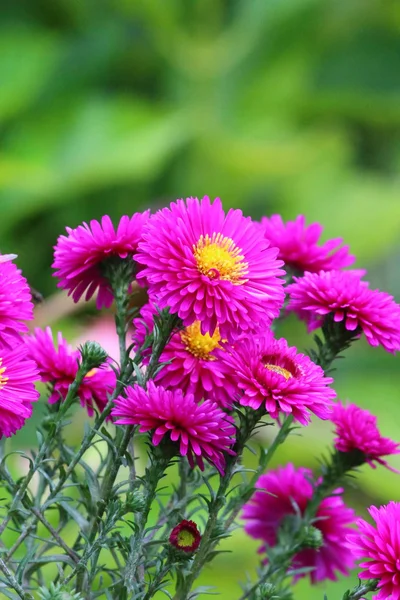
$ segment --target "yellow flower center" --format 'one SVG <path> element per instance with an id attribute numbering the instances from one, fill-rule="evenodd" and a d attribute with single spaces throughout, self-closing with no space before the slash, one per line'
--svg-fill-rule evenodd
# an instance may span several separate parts
<path id="1" fill-rule="evenodd" d="M 178 534 L 177 539 L 178 546 L 184 547 L 188 547 L 192 546 L 195 541 L 195 537 L 193 533 L 190 531 L 186 529 L 182 529 Z"/>
<path id="2" fill-rule="evenodd" d="M 89 371 L 88 372 L 85 377 L 88 378 L 92 377 L 93 376 L 94 376 L 98 369 L 96 368 L 94 368 Z"/>
<path id="3" fill-rule="evenodd" d="M 211 237 L 207 234 L 206 236 L 201 235 L 199 241 L 193 247 L 194 256 L 196 260 L 198 270 L 210 279 L 219 279 L 231 281 L 235 285 L 242 285 L 246 281 L 245 276 L 248 272 L 248 263 L 244 260 L 244 256 L 241 254 L 242 250 L 238 248 L 232 239 L 224 236 L 219 233 L 213 233 Z"/>
<path id="4" fill-rule="evenodd" d="M 9 378 L 3 375 L 6 370 L 6 367 L 1 367 L 3 360 L 4 359 L 0 358 L 0 389 L 4 387 L 7 382 Z"/>
<path id="5" fill-rule="evenodd" d="M 210 354 L 215 348 L 220 347 L 219 343 L 221 339 L 218 327 L 211 337 L 209 333 L 203 335 L 201 332 L 201 326 L 200 321 L 195 321 L 193 324 L 187 327 L 180 333 L 182 342 L 184 343 L 185 349 L 199 359 L 208 360 L 215 360 L 215 357 Z"/>
<path id="6" fill-rule="evenodd" d="M 293 377 L 292 373 L 286 369 L 283 368 L 277 365 L 267 363 L 267 364 L 264 365 L 266 369 L 279 374 L 285 377 L 286 381 L 287 380 Z"/>

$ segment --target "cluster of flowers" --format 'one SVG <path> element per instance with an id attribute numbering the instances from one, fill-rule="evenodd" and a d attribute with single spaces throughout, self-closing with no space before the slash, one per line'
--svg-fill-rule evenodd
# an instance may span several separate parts
<path id="1" fill-rule="evenodd" d="M 167 440 L 176 444 L 177 452 L 188 459 L 190 465 L 202 468 L 207 460 L 224 475 L 227 455 L 235 453 L 235 407 L 241 406 L 260 411 L 279 422 L 288 415 L 303 426 L 310 422 L 310 413 L 333 422 L 336 433 L 335 448 L 342 453 L 356 450 L 364 454 L 365 462 L 386 464 L 383 457 L 400 452 L 397 444 L 380 435 L 374 416 L 356 406 L 336 403 L 331 377 L 326 377 L 322 368 L 283 339 L 274 338 L 274 321 L 283 313 L 294 312 L 306 322 L 309 330 L 322 326 L 327 316 L 355 335 L 364 334 L 369 343 L 393 353 L 400 350 L 400 307 L 387 293 L 370 289 L 361 270 L 344 270 L 356 260 L 339 238 L 320 244 L 321 226 L 307 226 L 303 217 L 285 224 L 277 214 L 256 223 L 236 209 L 225 214 L 218 198 L 213 202 L 206 198 L 179 200 L 152 215 L 148 212 L 122 217 L 116 230 L 108 217 L 69 230 L 57 240 L 53 267 L 60 287 L 68 291 L 76 302 L 84 295 L 87 301 L 97 292 L 97 308 L 110 306 L 114 297 L 103 267 L 110 258 L 133 262 L 136 282 L 147 289 L 149 301 L 135 320 L 134 347 L 139 352 L 154 324 L 154 316 L 165 308 L 179 318 L 181 326 L 173 332 L 159 359 L 164 366 L 145 389 L 136 383 L 116 399 L 112 414 L 117 424 L 139 426 L 140 432 L 151 432 L 154 446 Z M 381 577 L 382 585 L 377 598 L 400 598 L 400 549 L 382 551 L 370 527 L 361 523 L 358 535 L 351 532 L 354 514 L 337 491 L 320 502 L 315 526 L 322 532 L 323 544 L 319 550 L 305 549 L 294 558 L 293 566 L 312 566 L 311 580 L 334 579 L 336 571 L 346 572 L 353 564 L 352 552 L 380 559 L 365 571 L 365 577 Z M 261 539 L 264 547 L 274 545 L 281 520 L 297 507 L 303 512 L 315 488 L 310 471 L 289 465 L 259 478 L 256 493 L 246 506 L 243 515 L 249 535 Z M 50 331 L 36 331 L 26 344 L 39 370 L 41 379 L 54 385 L 51 402 L 63 397 L 77 370 L 77 356 L 60 336 L 55 349 Z M 91 412 L 94 403 L 101 412 L 115 384 L 114 373 L 107 365 L 87 375 L 78 395 Z M 400 509 L 391 505 L 371 514 L 383 524 L 380 532 L 384 539 L 392 530 L 388 525 Z M 343 544 L 344 537 L 351 534 L 351 542 Z M 148 359 L 144 351 L 144 369 Z"/>

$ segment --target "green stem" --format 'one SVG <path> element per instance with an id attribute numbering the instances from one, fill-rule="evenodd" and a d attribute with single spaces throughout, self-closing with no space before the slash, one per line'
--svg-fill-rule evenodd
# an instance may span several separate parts
<path id="1" fill-rule="evenodd" d="M 159 571 L 153 580 L 148 589 L 143 599 L 144 600 L 149 600 L 157 593 L 159 586 L 171 570 L 174 564 L 167 560 L 163 567 Z"/>
<path id="2" fill-rule="evenodd" d="M 378 588 L 379 579 L 373 579 L 363 583 L 361 583 L 352 590 L 345 593 L 342 600 L 361 600 L 365 594 L 376 591 Z"/>
<path id="3" fill-rule="evenodd" d="M 35 600 L 31 594 L 25 592 L 6 565 L 4 561 L 0 557 L 0 568 L 4 574 L 8 581 L 10 586 L 19 596 L 23 600 Z"/>
<path id="4" fill-rule="evenodd" d="M 47 438 L 43 442 L 39 451 L 34 460 L 30 462 L 29 470 L 19 487 L 11 503 L 8 514 L 4 519 L 0 526 L 0 537 L 9 523 L 15 510 L 25 496 L 29 485 L 33 477 L 40 466 L 42 461 L 46 456 L 62 425 L 63 419 L 76 397 L 80 385 L 88 370 L 82 363 L 78 370 L 75 380 L 70 386 L 66 397 L 59 410 L 55 415 L 56 420 L 52 424 L 49 430 Z"/>
<path id="5" fill-rule="evenodd" d="M 131 539 L 131 551 L 127 561 L 125 575 L 125 581 L 128 591 L 136 591 L 140 584 L 138 580 L 137 570 L 143 554 L 143 548 L 146 524 L 151 507 L 156 495 L 158 484 L 170 462 L 170 456 L 156 452 L 155 458 L 153 457 L 151 465 L 146 471 L 144 482 L 144 504 L 143 508 L 138 514 L 135 531 Z"/>
<path id="6" fill-rule="evenodd" d="M 218 490 L 214 499 L 211 503 L 209 510 L 209 517 L 198 549 L 189 572 L 186 577 L 182 578 L 181 582 L 172 600 L 184 600 L 186 599 L 206 560 L 210 550 L 211 541 L 218 519 L 219 510 L 225 505 L 225 496 L 235 469 L 237 457 L 229 457 L 227 461 L 226 470 L 224 476 L 221 476 Z"/>
<path id="7" fill-rule="evenodd" d="M 346 329 L 344 322 L 334 322 L 333 317 L 329 314 L 325 319 L 322 328 L 324 342 L 316 335 L 314 338 L 317 345 L 317 351 L 311 349 L 310 354 L 313 361 L 320 366 L 327 374 L 331 369 L 332 362 L 338 357 L 340 353 L 348 348 L 359 336 L 360 330 L 351 331 Z"/>
<path id="8" fill-rule="evenodd" d="M 235 471 L 236 465 L 241 456 L 246 444 L 252 433 L 256 424 L 262 418 L 264 411 L 249 410 L 244 413 L 245 417 L 241 424 L 235 449 L 236 456 L 228 457 L 225 474 L 220 480 L 220 484 L 215 497 L 210 505 L 208 521 L 198 550 L 194 558 L 192 565 L 188 574 L 180 580 L 173 600 L 186 600 L 193 584 L 207 560 L 209 553 L 215 548 L 219 540 L 212 540 L 221 510 L 226 504 L 226 494 Z M 289 433 L 293 419 L 290 415 L 283 424 L 269 449 L 263 465 L 263 470 L 268 465 L 278 447 L 286 438 Z M 234 504 L 234 508 L 226 511 L 224 516 L 229 513 L 229 517 L 224 523 L 225 532 L 230 527 L 243 505 L 247 500 L 249 496 L 240 494 L 240 500 Z M 256 472 L 251 480 L 251 491 L 254 491 L 254 485 L 260 473 Z M 250 483 L 245 488 L 248 492 Z"/>
<path id="9" fill-rule="evenodd" d="M 88 560 L 92 555 L 93 571 L 96 565 L 99 553 L 92 553 L 92 547 L 95 540 L 105 511 L 112 495 L 114 484 L 120 468 L 122 460 L 133 434 L 133 427 L 128 427 L 122 434 L 122 429 L 117 426 L 115 443 L 117 450 L 117 455 L 110 451 L 101 488 L 100 496 L 101 500 L 98 502 L 97 511 L 92 520 L 91 527 L 89 531 L 85 554 L 80 561 L 76 570 L 77 574 L 76 592 L 83 591 L 86 584 L 84 576 Z M 129 303 L 128 291 L 133 273 L 133 266 L 128 263 L 122 263 L 116 268 L 111 268 L 108 273 L 116 305 L 115 324 L 119 342 L 120 364 L 120 377 L 123 382 L 129 365 L 129 354 L 126 347 L 127 320 Z M 68 578 L 72 578 L 73 572 Z"/>
<path id="10" fill-rule="evenodd" d="M 225 531 L 227 531 L 238 515 L 243 506 L 248 500 L 254 492 L 255 485 L 259 477 L 267 468 L 276 451 L 281 444 L 284 443 L 290 432 L 293 421 L 293 416 L 289 415 L 283 423 L 268 450 L 266 457 L 245 486 L 245 490 L 240 491 L 237 497 L 238 502 L 236 502 L 234 508 L 224 512 L 224 517 L 228 513 L 230 513 L 224 524 Z"/>

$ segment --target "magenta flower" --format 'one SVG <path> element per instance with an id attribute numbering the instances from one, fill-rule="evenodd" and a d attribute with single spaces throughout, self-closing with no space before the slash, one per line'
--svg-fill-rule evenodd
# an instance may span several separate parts
<path id="1" fill-rule="evenodd" d="M 218 348 L 224 350 L 230 347 L 226 342 L 222 342 L 218 327 L 213 334 L 201 333 L 200 323 L 197 321 L 180 331 L 173 334 L 160 357 L 160 363 L 166 363 L 155 377 L 155 381 L 166 389 L 180 388 L 184 394 L 193 394 L 195 401 L 199 402 L 206 397 L 216 402 L 222 407 L 230 407 L 237 390 L 234 380 L 229 368 L 215 353 Z M 153 318 L 156 311 L 154 306 L 147 304 L 141 310 L 141 316 L 134 320 L 136 345 L 140 347 L 143 343 L 146 336 L 153 328 Z M 145 351 L 145 363 L 147 358 Z"/>
<path id="2" fill-rule="evenodd" d="M 369 513 L 376 523 L 376 527 L 361 519 L 357 520 L 358 531 L 347 536 L 350 549 L 356 559 L 367 559 L 359 565 L 364 569 L 359 575 L 360 579 L 378 579 L 378 594 L 373 597 L 377 600 L 400 600 L 400 503 L 392 501 L 387 505 L 377 508 L 373 505 L 369 509 Z"/>
<path id="3" fill-rule="evenodd" d="M 153 431 L 152 444 L 158 446 L 165 436 L 179 445 L 179 451 L 182 456 L 187 456 L 190 465 L 193 469 L 195 462 L 203 471 L 204 467 L 203 458 L 214 465 L 220 473 L 224 475 L 225 458 L 224 453 L 235 454 L 231 448 L 235 441 L 235 429 L 232 418 L 226 415 L 216 404 L 209 400 L 197 405 L 192 394 L 184 395 L 181 390 L 170 391 L 156 385 L 150 380 L 146 391 L 137 384 L 125 390 L 127 397 L 118 397 L 115 401 L 115 406 L 112 411 L 112 416 L 117 417 L 116 424 L 129 425 L 139 425 L 139 432 Z"/>
<path id="4" fill-rule="evenodd" d="M 243 216 L 241 210 L 231 210 L 225 215 L 219 198 L 212 203 L 207 196 L 200 201 L 196 198 L 180 200 L 157 212 L 146 225 L 135 260 L 144 266 L 137 279 L 148 283 L 150 296 L 161 308 L 170 307 L 172 314 L 178 314 L 186 327 L 197 321 L 201 321 L 201 332 L 212 335 L 218 325 L 222 338 L 233 337 L 239 331 L 252 332 L 261 326 L 265 327 L 279 314 L 284 298 L 281 262 L 276 259 L 278 249 L 269 247 L 259 226 Z"/>
<path id="5" fill-rule="evenodd" d="M 322 419 L 329 419 L 332 400 L 336 395 L 334 390 L 328 386 L 334 381 L 329 377 L 325 377 L 322 368 L 312 362 L 310 358 L 297 352 L 296 347 L 289 347 L 285 339 L 275 340 L 271 334 L 242 340 L 238 343 L 228 352 L 218 352 L 218 356 L 231 368 L 231 374 L 235 376 L 237 385 L 243 394 L 239 401 L 241 405 L 249 406 L 256 410 L 263 405 L 272 418 L 277 419 L 281 416 L 292 414 L 295 420 L 304 425 L 310 422 L 310 411 Z"/>
<path id="6" fill-rule="evenodd" d="M 373 346 L 381 345 L 389 352 L 394 353 L 400 349 L 400 307 L 388 293 L 369 289 L 367 282 L 361 281 L 360 277 L 350 272 L 331 271 L 327 272 L 322 271 L 318 274 L 310 273 L 305 273 L 304 277 L 294 277 L 295 282 L 286 288 L 291 297 L 288 306 L 288 311 L 294 311 L 307 322 L 309 331 L 317 328 L 322 325 L 326 315 L 332 314 L 335 322 L 343 322 L 347 330 L 354 331 L 359 328 L 363 331 L 369 344 Z"/>
<path id="7" fill-rule="evenodd" d="M 336 238 L 319 245 L 319 243 L 323 228 L 318 222 L 307 226 L 303 215 L 299 215 L 295 220 L 284 223 L 280 215 L 275 214 L 269 218 L 263 217 L 261 222 L 266 238 L 272 246 L 279 248 L 279 258 L 283 260 L 286 266 L 296 271 L 302 271 L 316 272 L 324 270 L 342 269 L 354 263 L 355 257 L 349 253 L 349 249 L 347 245 L 341 247 L 342 238 Z"/>
<path id="8" fill-rule="evenodd" d="M 297 509 L 302 515 L 313 495 L 312 471 L 303 467 L 295 468 L 291 463 L 261 476 L 256 485 L 257 490 L 249 502 L 244 505 L 243 518 L 246 522 L 245 531 L 253 538 L 262 540 L 264 544 L 259 551 L 264 551 L 277 543 L 277 532 L 284 518 L 290 515 L 295 515 Z M 319 549 L 307 548 L 296 554 L 291 565 L 293 569 L 308 567 L 314 567 L 310 574 L 311 582 L 316 583 L 326 579 L 337 580 L 336 571 L 346 574 L 354 565 L 351 551 L 345 541 L 345 536 L 352 531 L 350 527 L 354 520 L 354 511 L 346 506 L 339 494 L 344 490 L 336 489 L 333 495 L 322 500 L 317 510 L 314 525 L 322 533 L 322 545 Z"/>
<path id="9" fill-rule="evenodd" d="M 109 283 L 102 273 L 101 268 L 102 263 L 111 257 L 127 258 L 135 253 L 141 236 L 143 227 L 149 217 L 149 210 L 142 213 L 136 213 L 131 217 L 123 216 L 120 220 L 116 231 L 109 216 L 103 216 L 101 222 L 92 219 L 89 226 L 86 222 L 74 229 L 67 227 L 67 236 L 59 236 L 55 249 L 53 267 L 57 271 L 53 274 L 59 279 L 58 287 L 68 290 L 68 293 L 76 303 L 86 291 L 85 300 L 89 300 L 98 289 L 96 305 L 98 309 L 111 306 L 114 297 Z"/>
<path id="10" fill-rule="evenodd" d="M 377 426 L 377 418 L 368 411 L 361 408 L 353 404 L 345 406 L 340 403 L 334 405 L 331 420 L 335 425 L 335 431 L 336 437 L 334 441 L 335 446 L 339 452 L 350 452 L 354 450 L 361 451 L 365 456 L 365 460 L 370 466 L 375 467 L 374 461 L 387 467 L 387 462 L 381 457 L 400 453 L 400 449 L 399 444 L 388 438 L 382 437 Z"/>
<path id="11" fill-rule="evenodd" d="M 19 337 L 19 333 L 28 331 L 28 326 L 23 322 L 33 320 L 33 305 L 29 285 L 15 264 L 11 262 L 10 255 L 0 256 L 0 339 L 2 343 L 13 347 Z"/>
<path id="12" fill-rule="evenodd" d="M 5 346 L 0 348 L 0 438 L 4 436 L 9 437 L 22 427 L 27 419 L 32 415 L 32 403 L 38 399 L 39 395 L 35 388 L 35 382 L 40 378 L 34 362 L 27 357 L 27 349 L 21 341 L 20 343 L 15 343 L 13 350 Z"/>
<path id="13" fill-rule="evenodd" d="M 80 360 L 80 354 L 78 350 L 73 350 L 59 332 L 57 338 L 57 345 L 54 344 L 51 328 L 47 326 L 46 330 L 35 329 L 34 335 L 25 337 L 29 355 L 36 363 L 41 381 L 50 384 L 52 391 L 48 402 L 52 404 L 65 399 L 70 385 L 74 380 L 77 374 Z M 116 381 L 115 373 L 105 365 L 100 368 L 94 368 L 86 375 L 78 390 L 78 396 L 82 407 L 86 406 L 89 416 L 93 416 L 95 404 L 101 413 L 108 402 L 108 395 L 114 391 Z"/>

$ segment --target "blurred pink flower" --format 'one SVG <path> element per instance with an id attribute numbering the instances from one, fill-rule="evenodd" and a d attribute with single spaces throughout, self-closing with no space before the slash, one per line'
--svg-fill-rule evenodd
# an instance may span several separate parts
<path id="1" fill-rule="evenodd" d="M 316 272 L 323 270 L 342 269 L 354 263 L 355 257 L 349 253 L 349 249 L 347 245 L 340 247 L 343 242 L 342 238 L 336 238 L 323 243 L 319 243 L 323 228 L 318 222 L 307 226 L 303 215 L 299 215 L 295 220 L 284 223 L 280 215 L 275 214 L 270 217 L 262 217 L 261 222 L 266 238 L 272 246 L 279 248 L 278 257 L 283 260 L 286 266 L 296 271 L 305 271 Z"/>
<path id="2" fill-rule="evenodd" d="M 264 544 L 259 551 L 264 551 L 277 543 L 277 532 L 284 518 L 290 515 L 295 515 L 297 509 L 302 515 L 313 496 L 312 471 L 303 467 L 295 468 L 291 463 L 261 476 L 256 485 L 256 491 L 250 501 L 244 505 L 243 518 L 246 522 L 245 531 L 253 538 L 262 540 Z M 295 569 L 307 567 L 314 567 L 310 574 L 311 582 L 315 583 L 326 579 L 337 580 L 336 572 L 348 574 L 349 569 L 353 568 L 354 562 L 351 551 L 345 541 L 345 536 L 353 530 L 349 527 L 354 521 L 354 511 L 346 506 L 339 494 L 344 490 L 336 489 L 333 495 L 322 500 L 316 512 L 316 519 L 313 525 L 322 533 L 322 545 L 319 549 L 306 548 L 295 555 L 291 567 Z"/>

